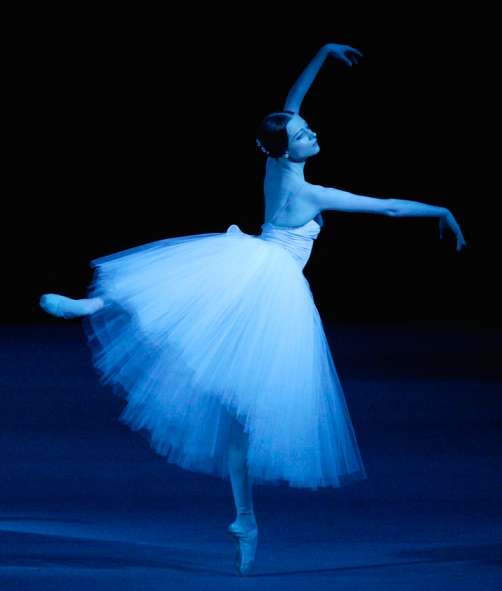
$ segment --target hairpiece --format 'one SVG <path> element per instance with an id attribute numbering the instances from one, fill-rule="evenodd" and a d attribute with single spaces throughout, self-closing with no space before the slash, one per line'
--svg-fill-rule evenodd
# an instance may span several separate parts
<path id="1" fill-rule="evenodd" d="M 256 142 L 257 144 L 265 154 L 269 155 L 269 151 L 265 149 L 258 139 L 256 139 Z"/>

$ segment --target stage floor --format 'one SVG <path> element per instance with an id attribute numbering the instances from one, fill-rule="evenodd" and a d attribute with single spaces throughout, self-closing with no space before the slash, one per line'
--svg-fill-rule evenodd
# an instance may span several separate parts
<path id="1" fill-rule="evenodd" d="M 502 587 L 501 426 L 500 334 L 488 328 L 362 325 L 325 326 L 352 418 L 369 480 L 343 489 L 298 490 L 285 486 L 254 486 L 254 504 L 260 532 L 255 564 L 245 581 L 234 576 L 234 544 L 225 530 L 235 517 L 230 482 L 180 469 L 154 453 L 145 440 L 116 421 L 125 403 L 100 385 L 92 367 L 84 333 L 76 322 L 53 321 L 44 325 L 1 325 L 0 353 L 2 358 L 0 436 L 0 589 L 33 590 L 224 590 L 228 589 L 374 591 L 499 591 Z"/>

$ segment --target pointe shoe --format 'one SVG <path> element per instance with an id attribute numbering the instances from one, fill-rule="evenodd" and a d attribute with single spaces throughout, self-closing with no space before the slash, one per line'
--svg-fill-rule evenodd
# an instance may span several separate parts
<path id="1" fill-rule="evenodd" d="M 91 314 L 99 310 L 103 305 L 99 298 L 89 299 L 83 299 L 77 300 L 56 294 L 44 294 L 40 300 L 40 305 L 44 311 L 54 316 L 67 319 L 71 319 Z"/>
<path id="2" fill-rule="evenodd" d="M 234 541 L 236 546 L 236 556 L 235 567 L 238 576 L 245 577 L 248 573 L 251 566 L 254 561 L 255 554 L 257 546 L 258 531 L 257 527 L 249 532 L 246 532 L 234 523 L 228 527 L 228 532 Z"/>
<path id="3" fill-rule="evenodd" d="M 40 300 L 40 305 L 44 311 L 54 316 L 68 319 L 77 317 L 80 314 L 76 314 L 67 310 L 67 304 L 74 301 L 69 298 L 55 294 L 44 294 Z"/>
<path id="4" fill-rule="evenodd" d="M 87 299 L 80 299 L 76 300 L 63 296 L 55 294 L 44 294 L 40 300 L 40 305 L 44 311 L 54 316 L 69 319 L 90 315 L 102 309 L 105 304 L 103 299 L 98 297 Z"/>

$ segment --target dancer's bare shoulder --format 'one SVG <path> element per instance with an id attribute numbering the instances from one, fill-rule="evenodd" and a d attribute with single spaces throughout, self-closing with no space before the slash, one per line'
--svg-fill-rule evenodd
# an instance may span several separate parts
<path id="1" fill-rule="evenodd" d="M 321 210 L 312 195 L 311 185 L 305 182 L 296 195 L 294 200 L 293 207 L 295 216 L 306 220 L 302 223 L 306 223 L 320 213 Z"/>
<path id="2" fill-rule="evenodd" d="M 303 183 L 301 188 L 295 190 L 292 197 L 287 205 L 277 218 L 273 220 L 274 225 L 292 227 L 298 227 L 304 225 L 314 218 L 320 211 L 314 202 L 310 199 L 309 192 L 305 186 L 308 183 Z M 277 211 L 278 207 L 267 207 L 271 214 L 270 216 L 266 216 L 266 220 L 275 218 L 273 211 Z"/>

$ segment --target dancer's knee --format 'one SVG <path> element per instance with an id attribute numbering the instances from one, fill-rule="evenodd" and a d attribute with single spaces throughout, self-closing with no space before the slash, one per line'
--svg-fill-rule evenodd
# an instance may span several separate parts
<path id="1" fill-rule="evenodd" d="M 229 432 L 228 443 L 228 450 L 233 453 L 244 452 L 246 455 L 249 440 L 249 436 L 246 432 L 245 434 L 243 425 L 234 418 L 233 419 L 230 426 Z"/>
<path id="2" fill-rule="evenodd" d="M 227 454 L 228 465 L 230 469 L 242 469 L 246 466 L 247 462 L 247 448 L 234 448 L 229 443 Z"/>

